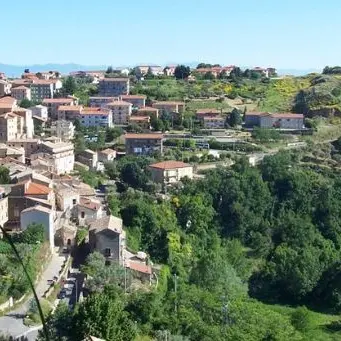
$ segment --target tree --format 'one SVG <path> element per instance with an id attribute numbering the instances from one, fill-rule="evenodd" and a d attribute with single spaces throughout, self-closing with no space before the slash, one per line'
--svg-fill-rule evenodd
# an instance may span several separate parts
<path id="1" fill-rule="evenodd" d="M 9 184 L 11 183 L 10 172 L 8 168 L 4 166 L 0 166 L 0 184 Z"/>
<path id="2" fill-rule="evenodd" d="M 311 312 L 304 306 L 302 307 L 296 308 L 294 312 L 291 313 L 291 322 L 295 329 L 299 331 L 304 332 L 311 330 L 313 326 L 313 318 Z"/>
<path id="3" fill-rule="evenodd" d="M 36 244 L 43 243 L 45 240 L 45 234 L 46 236 L 45 228 L 42 224 L 32 223 L 30 224 L 29 224 L 26 230 L 25 230 L 21 233 L 13 235 L 13 241 L 16 242 L 24 243 L 29 244 Z"/>
<path id="4" fill-rule="evenodd" d="M 119 137 L 124 133 L 122 129 L 118 127 L 113 127 L 115 128 L 108 128 L 106 129 L 106 133 L 105 142 L 111 142 L 115 140 Z"/>
<path id="5" fill-rule="evenodd" d="M 114 216 L 119 216 L 120 214 L 120 201 L 116 193 L 110 193 L 107 198 L 108 205 L 109 211 L 110 209 L 110 214 Z"/>
<path id="6" fill-rule="evenodd" d="M 109 66 L 106 71 L 107 74 L 112 74 L 113 73 L 113 69 L 112 66 Z"/>
<path id="7" fill-rule="evenodd" d="M 137 124 L 136 123 L 132 123 L 127 126 L 127 131 L 129 132 L 133 132 L 137 133 L 142 132 L 142 128 Z"/>
<path id="8" fill-rule="evenodd" d="M 61 92 L 62 92 L 64 96 L 71 95 L 73 95 L 75 92 L 77 88 L 77 86 L 76 82 L 74 78 L 70 76 L 69 75 L 63 83 L 63 86 Z"/>
<path id="9" fill-rule="evenodd" d="M 196 69 L 207 68 L 211 68 L 212 66 L 212 64 L 203 63 L 199 63 L 196 68 Z"/>
<path id="10" fill-rule="evenodd" d="M 24 99 L 20 101 L 19 106 L 23 108 L 29 108 L 33 106 L 32 100 L 31 102 L 29 99 L 24 98 Z"/>
<path id="11" fill-rule="evenodd" d="M 183 65 L 179 65 L 175 68 L 174 73 L 174 75 L 176 79 L 187 79 L 190 75 L 191 74 L 190 67 Z"/>
<path id="12" fill-rule="evenodd" d="M 206 72 L 203 77 L 203 79 L 208 80 L 214 80 L 216 78 L 212 72 L 210 71 L 208 72 Z"/>
<path id="13" fill-rule="evenodd" d="M 230 114 L 229 117 L 228 122 L 231 127 L 235 127 L 236 126 L 241 125 L 242 121 L 241 113 L 238 109 L 234 108 Z"/>

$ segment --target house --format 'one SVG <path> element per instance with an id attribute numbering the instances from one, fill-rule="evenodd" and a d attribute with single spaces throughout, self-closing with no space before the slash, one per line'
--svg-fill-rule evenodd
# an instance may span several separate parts
<path id="1" fill-rule="evenodd" d="M 11 79 L 11 84 L 12 88 L 14 88 L 20 86 L 25 86 L 30 87 L 30 86 L 33 82 L 33 80 L 29 79 L 13 79 L 12 81 Z"/>
<path id="2" fill-rule="evenodd" d="M 123 224 L 122 219 L 110 215 L 94 220 L 89 220 L 87 223 L 89 227 L 89 241 L 91 250 L 95 250 L 99 252 L 105 256 L 107 261 L 114 261 L 123 264 L 123 251 L 125 247 L 125 232 L 123 229 Z"/>
<path id="3" fill-rule="evenodd" d="M 53 253 L 54 247 L 54 214 L 52 209 L 45 207 L 41 205 L 37 205 L 25 209 L 21 211 L 20 216 L 20 229 L 23 231 L 27 229 L 30 224 L 34 223 L 43 225 L 45 229 L 45 234 L 46 238 L 49 242 L 50 248 Z"/>
<path id="4" fill-rule="evenodd" d="M 53 122 L 51 126 L 51 135 L 58 137 L 61 141 L 67 142 L 73 140 L 73 139 L 75 135 L 75 127 L 73 123 L 69 121 L 63 120 L 60 120 Z"/>
<path id="5" fill-rule="evenodd" d="M 216 117 L 220 115 L 221 115 L 221 110 L 206 108 L 204 109 L 198 109 L 196 112 L 196 118 L 199 120 L 206 116 L 209 117 Z"/>
<path id="6" fill-rule="evenodd" d="M 116 124 L 120 125 L 124 125 L 128 124 L 129 118 L 131 116 L 132 112 L 132 104 L 128 102 L 122 101 L 116 101 L 109 103 L 106 107 L 112 111 L 113 123 Z"/>
<path id="7" fill-rule="evenodd" d="M 260 113 L 255 112 L 245 113 L 245 126 L 249 128 L 257 127 L 264 128 L 275 128 L 296 130 L 300 130 L 304 128 L 304 115 L 300 114 L 286 113 L 270 113 L 266 112 Z"/>
<path id="8" fill-rule="evenodd" d="M 56 174 L 60 174 L 69 173 L 73 171 L 74 165 L 74 147 L 72 143 L 68 142 L 59 142 L 55 143 L 46 141 L 41 143 L 39 148 L 40 154 L 44 155 L 37 155 L 50 161 L 53 170 Z"/>
<path id="9" fill-rule="evenodd" d="M 20 86 L 11 89 L 11 96 L 19 101 L 24 100 L 24 99 L 31 100 L 31 89 L 28 87 L 24 86 Z"/>
<path id="10" fill-rule="evenodd" d="M 30 157 L 32 154 L 36 153 L 39 149 L 40 140 L 31 138 L 32 139 L 22 138 L 24 139 L 18 138 L 20 139 L 16 139 L 8 140 L 7 144 L 9 147 L 18 148 L 24 148 L 26 157 Z"/>
<path id="11" fill-rule="evenodd" d="M 211 116 L 213 117 L 208 116 L 204 116 L 202 119 L 203 127 L 207 129 L 224 129 L 225 125 L 225 118 L 220 116 Z"/>
<path id="12" fill-rule="evenodd" d="M 4 72 L 0 72 L 0 80 L 6 80 L 7 78 L 5 73 Z"/>
<path id="13" fill-rule="evenodd" d="M 20 224 L 20 213 L 27 208 L 33 207 L 39 205 L 54 211 L 55 203 L 55 199 L 53 190 L 49 187 L 36 183 L 31 180 L 26 180 L 11 186 L 11 190 L 8 196 L 8 223 L 12 225 L 16 225 Z"/>
<path id="14" fill-rule="evenodd" d="M 32 115 L 32 111 L 29 109 L 22 108 L 18 107 L 13 110 L 13 113 L 23 118 L 23 129 L 22 133 L 26 136 L 25 137 L 29 139 L 34 137 L 34 125 Z"/>
<path id="15" fill-rule="evenodd" d="M 57 119 L 58 117 L 58 108 L 61 106 L 69 106 L 78 105 L 78 100 L 72 97 L 67 97 L 69 98 L 45 98 L 42 102 L 42 104 L 48 108 L 48 113 L 50 118 L 53 119 Z"/>
<path id="16" fill-rule="evenodd" d="M 92 108 L 84 107 L 81 112 L 78 118 L 81 124 L 82 125 L 86 127 L 102 127 L 109 128 L 112 126 L 113 122 L 113 115 L 111 110 L 106 108 Z"/>
<path id="17" fill-rule="evenodd" d="M 148 155 L 157 152 L 163 154 L 163 135 L 158 133 L 142 134 L 138 134 L 130 133 L 125 135 L 125 144 L 126 154 Z"/>
<path id="18" fill-rule="evenodd" d="M 108 162 L 113 161 L 116 157 L 116 151 L 112 149 L 108 148 L 101 151 L 98 151 L 98 161 L 103 162 Z"/>
<path id="19" fill-rule="evenodd" d="M 152 267 L 149 265 L 142 262 L 132 261 L 134 260 L 129 260 L 125 262 L 125 267 L 131 270 L 134 275 L 134 278 L 137 278 L 143 282 L 147 282 L 151 284 L 152 276 Z"/>
<path id="20" fill-rule="evenodd" d="M 222 74 L 223 73 L 225 73 L 227 76 L 230 75 L 231 71 L 235 69 L 235 67 L 234 65 L 230 65 L 228 66 L 222 66 L 224 67 L 218 66 L 215 67 L 215 66 L 207 68 L 199 68 L 195 70 L 195 73 L 197 73 L 201 75 L 206 75 L 204 74 L 210 73 L 216 78 Z"/>
<path id="21" fill-rule="evenodd" d="M 88 220 L 97 220 L 101 218 L 102 218 L 104 211 L 103 213 L 101 202 L 95 199 L 91 199 L 82 197 L 81 196 L 78 204 L 77 207 L 77 221 L 80 226 L 84 226 Z"/>
<path id="22" fill-rule="evenodd" d="M 122 95 L 121 97 L 120 95 L 120 100 L 131 103 L 133 106 L 133 108 L 143 108 L 145 107 L 146 97 L 145 95 Z"/>
<path id="23" fill-rule="evenodd" d="M 193 166 L 184 162 L 178 161 L 168 160 L 170 161 L 164 161 L 157 163 L 152 164 L 148 167 L 151 173 L 152 181 L 163 184 L 170 184 L 179 182 L 182 178 L 187 177 L 192 180 L 193 176 Z"/>
<path id="24" fill-rule="evenodd" d="M 119 97 L 107 97 L 99 96 L 95 96 L 93 97 L 89 97 L 89 106 L 91 107 L 95 107 L 99 108 L 106 107 L 106 105 L 112 102 L 120 100 L 119 99 Z"/>
<path id="25" fill-rule="evenodd" d="M 0 114 L 11 112 L 16 108 L 18 107 L 17 102 L 17 100 L 11 97 L 7 96 L 5 97 L 0 98 Z"/>
<path id="26" fill-rule="evenodd" d="M 137 77 L 142 77 L 148 74 L 148 72 L 152 72 L 150 73 L 155 76 L 162 75 L 163 75 L 163 67 L 156 65 L 142 65 L 134 67 L 134 70 Z"/>
<path id="27" fill-rule="evenodd" d="M 276 69 L 271 67 L 269 68 L 255 67 L 250 70 L 252 71 L 259 74 L 260 75 L 267 78 L 272 77 L 276 75 Z"/>
<path id="28" fill-rule="evenodd" d="M 145 108 L 141 108 L 136 111 L 136 115 L 139 116 L 155 116 L 157 119 L 159 115 L 159 109 L 151 107 L 143 107 Z"/>
<path id="29" fill-rule="evenodd" d="M 5 96 L 10 95 L 11 91 L 11 88 L 12 84 L 6 80 L 0 79 L 0 97 L 4 97 Z"/>
<path id="30" fill-rule="evenodd" d="M 163 69 L 163 71 L 164 75 L 169 76 L 174 76 L 175 68 L 176 70 L 176 65 L 169 65 L 167 66 Z"/>
<path id="31" fill-rule="evenodd" d="M 133 124 L 137 125 L 143 129 L 150 129 L 150 117 L 148 116 L 134 116 L 136 115 L 129 117 L 129 124 Z"/>
<path id="32" fill-rule="evenodd" d="M 57 114 L 58 120 L 65 120 L 72 121 L 72 122 L 79 118 L 81 113 L 83 109 L 83 106 L 79 105 L 75 105 L 71 106 L 67 105 L 63 105 L 58 107 Z"/>
<path id="33" fill-rule="evenodd" d="M 37 105 L 29 108 L 31 110 L 33 118 L 35 116 L 36 116 L 41 118 L 45 120 L 45 122 L 48 118 L 48 108 L 45 106 L 41 105 Z"/>
<path id="34" fill-rule="evenodd" d="M 98 159 L 97 152 L 95 152 L 89 149 L 87 149 L 82 152 L 77 154 L 77 158 L 76 156 L 77 161 L 81 163 L 86 165 L 92 169 L 96 169 L 97 167 Z"/>
<path id="35" fill-rule="evenodd" d="M 99 81 L 98 88 L 99 92 L 99 96 L 108 97 L 114 97 L 124 95 L 128 95 L 129 93 L 130 87 L 130 83 L 129 78 L 104 78 Z"/>
<path id="36" fill-rule="evenodd" d="M 24 148 L 15 148 L 7 146 L 6 144 L 0 143 L 0 159 L 6 158 L 8 157 L 18 161 L 24 164 L 25 162 L 25 152 Z"/>
<path id="37" fill-rule="evenodd" d="M 63 184 L 57 184 L 55 188 L 56 203 L 57 209 L 62 211 L 64 212 L 68 211 L 72 211 L 76 207 L 80 200 L 80 196 L 78 192 L 73 188 L 71 186 L 67 186 Z"/>
<path id="38" fill-rule="evenodd" d="M 12 112 L 7 112 L 9 113 L 0 114 L 0 141 L 5 142 L 13 140 L 17 138 L 20 138 L 23 134 L 24 119 L 20 116 L 15 114 Z"/>
<path id="39" fill-rule="evenodd" d="M 166 113 L 182 113 L 184 110 L 185 104 L 186 103 L 182 102 L 163 101 L 159 102 L 153 103 L 153 108 L 157 108 L 158 110 L 163 112 Z"/>
<path id="40" fill-rule="evenodd" d="M 2 226 L 2 227 L 7 223 L 8 219 L 8 198 L 9 190 L 4 188 L 5 187 L 0 187 L 0 226 Z M 1 232 L 0 234 L 1 236 Z"/>

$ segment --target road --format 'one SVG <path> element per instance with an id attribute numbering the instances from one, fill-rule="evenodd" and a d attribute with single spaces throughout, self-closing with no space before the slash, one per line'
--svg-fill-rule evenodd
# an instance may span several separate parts
<path id="1" fill-rule="evenodd" d="M 7 334 L 16 337 L 28 333 L 27 336 L 30 341 L 35 339 L 37 335 L 37 331 L 33 331 L 29 334 L 30 328 L 23 324 L 23 319 L 26 315 L 30 303 L 30 299 L 27 299 L 21 306 L 1 317 L 0 318 L 0 332 L 6 335 Z M 36 287 L 36 293 L 40 299 L 49 286 L 47 281 L 53 279 L 54 276 L 58 276 L 60 270 L 65 259 L 65 255 L 53 254 L 50 262 L 43 273 Z"/>

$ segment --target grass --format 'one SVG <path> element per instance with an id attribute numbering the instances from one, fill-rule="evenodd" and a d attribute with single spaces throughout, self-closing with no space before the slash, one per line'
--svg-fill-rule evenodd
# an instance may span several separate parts
<path id="1" fill-rule="evenodd" d="M 41 318 L 38 311 L 36 307 L 34 306 L 35 307 L 31 307 L 27 317 L 24 320 L 24 324 L 28 326 L 39 325 L 42 323 L 41 320 Z M 52 309 L 51 305 L 49 301 L 45 299 L 41 299 L 39 302 L 44 316 L 46 318 L 51 311 Z"/>
<path id="2" fill-rule="evenodd" d="M 196 101 L 191 101 L 186 104 L 186 109 L 195 111 L 199 109 L 207 109 L 205 108 L 214 109 L 219 109 L 231 110 L 232 108 L 226 101 L 220 102 L 218 102 L 214 100 L 194 100 Z"/>

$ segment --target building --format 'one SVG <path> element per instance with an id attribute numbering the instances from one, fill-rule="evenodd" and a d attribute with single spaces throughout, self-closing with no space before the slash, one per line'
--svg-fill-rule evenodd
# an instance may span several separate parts
<path id="1" fill-rule="evenodd" d="M 45 106 L 41 105 L 37 105 L 29 108 L 32 112 L 32 116 L 40 117 L 42 119 L 47 120 L 48 118 L 48 108 Z"/>
<path id="2" fill-rule="evenodd" d="M 261 113 L 251 112 L 245 114 L 245 126 L 249 128 L 257 127 L 264 128 L 275 128 L 296 130 L 300 130 L 304 128 L 304 115 L 300 114 L 284 113 L 266 113 L 268 112 Z"/>
<path id="3" fill-rule="evenodd" d="M 99 200 L 80 197 L 80 200 L 77 206 L 77 221 L 80 226 L 85 226 L 87 221 L 90 220 L 97 220 L 101 218 L 102 218 L 104 212 L 103 212 L 101 203 Z"/>
<path id="4" fill-rule="evenodd" d="M 226 76 L 229 76 L 232 70 L 234 70 L 236 67 L 233 65 L 229 65 L 231 66 L 222 66 L 224 67 L 219 66 L 215 66 L 207 68 L 199 68 L 195 70 L 195 73 L 199 74 L 203 76 L 208 73 L 212 74 L 215 78 L 219 77 L 223 72 Z"/>
<path id="5" fill-rule="evenodd" d="M 163 69 L 163 67 L 156 65 L 142 65 L 134 67 L 134 70 L 137 77 L 142 77 L 148 74 L 148 72 L 155 76 L 162 75 L 164 74 Z"/>
<path id="6" fill-rule="evenodd" d="M 8 197 L 8 221 L 12 226 L 12 224 L 19 228 L 20 222 L 20 213 L 24 210 L 28 208 L 40 205 L 46 208 L 54 210 L 55 204 L 55 199 L 53 190 L 49 187 L 36 183 L 31 180 L 26 180 L 11 186 L 11 190 Z"/>
<path id="7" fill-rule="evenodd" d="M 11 112 L 16 108 L 18 107 L 17 102 L 17 100 L 9 96 L 4 97 L 0 98 L 0 114 Z"/>
<path id="8" fill-rule="evenodd" d="M 98 161 L 101 162 L 108 162 L 113 161 L 116 157 L 116 151 L 112 149 L 108 148 L 101 151 L 98 151 Z"/>
<path id="9" fill-rule="evenodd" d="M 225 125 L 225 118 L 224 118 L 220 116 L 204 116 L 202 119 L 203 127 L 207 129 L 224 129 Z"/>
<path id="10" fill-rule="evenodd" d="M 73 187 L 69 186 L 62 185 L 58 185 L 55 187 L 56 197 L 56 203 L 57 209 L 62 211 L 65 212 L 69 211 L 71 212 L 75 208 L 76 208 L 80 200 L 80 196 L 79 194 Z"/>
<path id="11" fill-rule="evenodd" d="M 13 139 L 8 141 L 7 144 L 10 147 L 17 148 L 24 148 L 26 157 L 30 157 L 32 154 L 36 153 L 39 149 L 40 140 L 38 139 L 30 139 L 24 138 L 22 139 Z"/>
<path id="12" fill-rule="evenodd" d="M 72 97 L 67 97 L 69 98 L 45 98 L 42 102 L 42 104 L 46 106 L 48 109 L 48 113 L 50 118 L 53 119 L 57 119 L 58 117 L 58 108 L 61 106 L 69 106 L 78 105 L 78 100 Z"/>
<path id="13" fill-rule="evenodd" d="M 7 78 L 5 73 L 4 72 L 0 72 L 0 80 L 6 80 Z"/>
<path id="14" fill-rule="evenodd" d="M 204 109 L 198 109 L 196 112 L 196 118 L 199 120 L 206 116 L 209 117 L 216 117 L 220 115 L 221 115 L 221 110 L 206 108 Z"/>
<path id="15" fill-rule="evenodd" d="M 143 108 L 145 107 L 146 97 L 145 95 L 122 95 L 121 97 L 120 95 L 120 100 L 131 103 L 133 106 L 133 108 Z"/>
<path id="16" fill-rule="evenodd" d="M 100 108 L 94 108 L 84 107 L 78 119 L 83 126 L 88 127 L 103 127 L 107 128 L 112 126 L 113 122 L 113 117 L 112 112 L 110 109 Z"/>
<path id="17" fill-rule="evenodd" d="M 53 210 L 49 208 L 45 207 L 41 205 L 37 205 L 25 209 L 21 211 L 20 218 L 20 227 L 22 231 L 26 230 L 30 224 L 34 223 L 43 225 L 45 229 L 45 237 L 49 242 L 50 248 L 52 252 L 54 248 L 54 217 Z"/>
<path id="18" fill-rule="evenodd" d="M 108 108 L 112 111 L 113 123 L 116 124 L 120 125 L 124 125 L 128 124 L 130 116 L 131 116 L 132 112 L 132 104 L 128 102 L 122 101 L 115 101 L 108 104 L 107 103 L 107 108 Z"/>
<path id="19" fill-rule="evenodd" d="M 48 158 L 51 162 L 53 167 L 53 171 L 57 174 L 61 174 L 68 173 L 72 172 L 74 168 L 74 147 L 72 143 L 62 142 L 57 143 L 49 142 L 42 142 L 40 145 L 40 152 L 45 154 L 50 156 Z"/>
<path id="20" fill-rule="evenodd" d="M 12 84 L 6 80 L 0 79 L 0 98 L 5 96 L 10 95 L 11 91 L 11 88 Z"/>
<path id="21" fill-rule="evenodd" d="M 20 86 L 11 89 L 11 96 L 19 101 L 24 100 L 24 99 L 31 100 L 31 89 L 25 86 Z"/>
<path id="22" fill-rule="evenodd" d="M 145 107 L 137 110 L 136 115 L 141 116 L 155 116 L 157 119 L 159 115 L 159 110 L 157 108 L 149 107 Z"/>
<path id="23" fill-rule="evenodd" d="M 25 152 L 24 148 L 16 148 L 10 147 L 3 143 L 0 143 L 0 159 L 9 158 L 16 160 L 24 164 L 25 162 Z"/>
<path id="24" fill-rule="evenodd" d="M 5 142 L 13 140 L 21 137 L 23 133 L 23 128 L 24 124 L 23 119 L 22 117 L 11 112 L 7 113 L 5 113 L 0 115 L 0 140 L 1 142 Z"/>
<path id="25" fill-rule="evenodd" d="M 0 226 L 2 226 L 2 227 L 7 223 L 8 219 L 8 195 L 9 191 L 2 187 L 0 187 Z M 1 232 L 0 234 L 1 236 Z"/>
<path id="26" fill-rule="evenodd" d="M 257 67 L 255 67 L 250 70 L 252 71 L 256 73 L 257 73 L 263 77 L 267 77 L 268 78 L 276 76 L 276 69 L 271 67 L 267 68 Z"/>
<path id="27" fill-rule="evenodd" d="M 89 106 L 92 107 L 97 107 L 99 108 L 106 107 L 106 105 L 112 102 L 120 100 L 119 99 L 119 97 L 110 97 L 96 96 L 94 97 L 89 97 Z"/>
<path id="28" fill-rule="evenodd" d="M 59 107 L 57 112 L 58 120 L 65 120 L 72 121 L 72 122 L 79 118 L 83 109 L 83 106 L 80 105 L 68 106 L 63 105 Z"/>
<path id="29" fill-rule="evenodd" d="M 34 124 L 32 115 L 32 111 L 29 109 L 22 108 L 18 107 L 13 110 L 13 113 L 23 118 L 23 133 L 27 139 L 33 138 L 34 134 Z"/>
<path id="30" fill-rule="evenodd" d="M 54 136 L 58 137 L 61 141 L 67 142 L 73 140 L 73 139 L 75 135 L 75 127 L 73 123 L 69 121 L 63 120 L 59 120 L 54 122 L 53 122 L 51 126 L 51 135 Z"/>
<path id="31" fill-rule="evenodd" d="M 127 95 L 129 94 L 130 86 L 129 78 L 104 78 L 99 81 L 98 88 L 99 92 L 99 96 L 108 97 L 114 97 L 123 95 Z"/>
<path id="32" fill-rule="evenodd" d="M 126 154 L 145 155 L 149 155 L 155 153 L 163 153 L 163 135 L 158 133 L 142 134 L 136 134 L 130 133 L 125 135 L 125 144 Z"/>
<path id="33" fill-rule="evenodd" d="M 152 104 L 153 108 L 157 108 L 158 110 L 163 112 L 166 113 L 181 113 L 184 111 L 185 103 L 183 102 L 161 101 L 163 102 L 157 102 Z"/>
<path id="34" fill-rule="evenodd" d="M 150 129 L 150 117 L 148 116 L 134 116 L 136 115 L 129 117 L 129 124 L 133 124 L 137 125 L 143 129 L 147 129 L 146 130 Z"/>
<path id="35" fill-rule="evenodd" d="M 175 68 L 176 70 L 176 65 L 169 65 L 167 66 L 163 69 L 163 71 L 164 75 L 169 76 L 174 76 Z"/>
<path id="36" fill-rule="evenodd" d="M 123 224 L 122 219 L 109 215 L 96 220 L 92 220 L 87 222 L 89 226 L 89 241 L 91 250 L 95 250 L 99 252 L 106 257 L 106 261 L 114 261 L 123 264 L 123 251 L 125 247 L 125 232 L 123 229 Z"/>
<path id="37" fill-rule="evenodd" d="M 41 80 L 37 79 L 39 80 L 34 80 L 32 84 L 30 86 L 31 92 L 31 96 L 32 100 L 37 101 L 42 101 L 46 98 L 53 98 L 54 96 L 55 90 L 53 81 L 49 80 Z"/>
<path id="38" fill-rule="evenodd" d="M 149 165 L 149 169 L 151 173 L 152 181 L 163 184 L 170 184 L 179 182 L 182 178 L 187 177 L 192 180 L 193 176 L 193 169 L 192 165 L 179 161 L 168 160 L 170 161 L 165 161 Z"/>
<path id="39" fill-rule="evenodd" d="M 91 169 L 95 169 L 97 168 L 98 158 L 97 152 L 95 152 L 89 149 L 87 149 L 77 154 L 77 161 L 88 166 Z"/>

